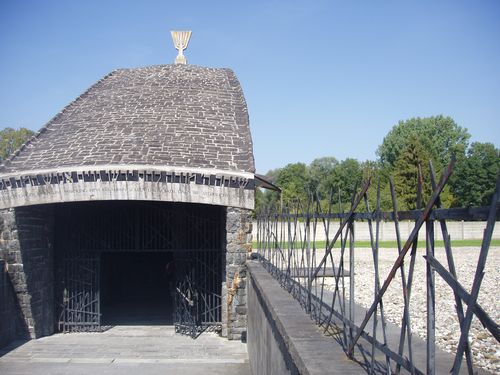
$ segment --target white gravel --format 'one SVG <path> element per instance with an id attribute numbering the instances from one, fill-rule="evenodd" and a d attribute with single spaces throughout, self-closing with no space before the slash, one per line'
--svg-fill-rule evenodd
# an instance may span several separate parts
<path id="1" fill-rule="evenodd" d="M 460 331 L 453 294 L 451 289 L 436 272 L 436 340 L 439 347 L 451 353 L 455 353 L 460 335 Z M 412 332 L 422 338 L 426 338 L 426 289 L 425 248 L 417 251 L 410 305 L 410 311 Z M 500 322 L 500 308 L 498 288 L 500 287 L 500 247 L 491 247 L 489 253 L 481 288 L 479 295 L 479 303 L 495 322 Z M 478 319 L 474 318 L 469 335 L 474 359 L 474 365 L 496 373 L 500 373 L 500 345 L 488 331 L 484 329 Z M 356 302 L 366 307 L 370 307 L 374 297 L 374 272 L 372 250 L 365 248 L 355 249 L 355 298 Z M 480 248 L 476 247 L 461 247 L 453 250 L 456 269 L 459 282 L 470 292 L 474 277 Z M 388 289 L 384 297 L 384 303 L 385 315 L 388 320 L 400 326 L 403 313 L 403 300 L 400 271 Z M 398 254 L 396 249 L 379 249 L 379 265 L 381 286 L 385 280 Z M 446 255 L 443 248 L 436 248 L 435 257 L 448 269 Z M 348 250 L 346 250 L 345 258 L 345 269 L 349 270 L 349 261 Z M 340 250 L 334 248 L 334 257 L 337 267 Z M 409 253 L 405 262 L 406 278 L 408 274 L 409 258 Z M 346 277 L 346 297 L 349 292 L 348 280 Z M 468 305 L 464 305 L 464 312 Z"/>

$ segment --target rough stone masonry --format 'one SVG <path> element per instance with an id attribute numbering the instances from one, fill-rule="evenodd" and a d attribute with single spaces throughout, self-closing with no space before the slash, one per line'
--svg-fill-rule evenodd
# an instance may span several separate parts
<path id="1" fill-rule="evenodd" d="M 55 272 L 54 262 L 58 261 L 54 243 L 58 230 L 54 218 L 55 207 L 60 203 L 115 200 L 175 202 L 185 204 L 208 204 L 226 208 L 225 271 L 222 288 L 222 316 L 223 334 L 230 339 L 240 339 L 246 332 L 246 260 L 252 246 L 251 208 L 255 205 L 253 185 L 224 184 L 216 181 L 253 181 L 255 169 L 247 106 L 240 84 L 231 70 L 187 65 L 160 65 L 151 67 L 116 70 L 100 80 L 72 102 L 0 166 L 0 181 L 4 181 L 0 196 L 0 219 L 1 301 L 0 315 L 13 317 L 15 327 L 1 323 L 0 332 L 6 332 L 5 337 L 11 337 L 14 327 L 17 337 L 34 338 L 52 334 L 55 328 Z M 138 180 L 96 181 L 70 178 L 70 183 L 52 183 L 54 179 L 74 173 L 101 175 L 104 170 L 120 175 L 139 170 Z M 181 177 L 170 185 L 157 183 L 146 178 L 158 172 Z M 193 184 L 181 183 L 188 176 L 206 176 Z M 37 185 L 40 180 L 52 182 Z M 144 179 L 140 179 L 140 171 L 144 171 Z"/>
<path id="2" fill-rule="evenodd" d="M 246 261 L 252 250 L 252 211 L 248 210 L 233 208 L 227 208 L 226 229 L 227 236 L 226 257 L 226 278 L 223 288 L 223 303 L 222 318 L 223 322 L 227 321 L 227 328 L 223 329 L 223 335 L 228 337 L 228 339 L 241 339 L 242 335 L 246 335 L 247 319 L 247 276 Z"/>
<path id="3" fill-rule="evenodd" d="M 9 209 L 0 211 L 0 256 L 5 262 L 5 268 L 8 278 L 5 286 L 7 290 L 4 300 L 10 305 L 9 311 L 11 324 L 15 325 L 15 338 L 37 338 L 54 333 L 54 301 L 53 278 L 54 274 L 52 230 L 53 222 L 51 206 L 34 206 Z"/>

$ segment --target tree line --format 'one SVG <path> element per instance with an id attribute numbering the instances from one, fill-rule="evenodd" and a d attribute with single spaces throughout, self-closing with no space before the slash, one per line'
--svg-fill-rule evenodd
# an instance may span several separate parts
<path id="1" fill-rule="evenodd" d="M 18 129 L 8 127 L 0 131 L 0 163 L 3 164 L 6 159 L 13 153 L 24 143 L 34 135 L 34 132 L 28 129 L 22 127 Z"/>
<path id="2" fill-rule="evenodd" d="M 334 210 L 349 208 L 353 191 L 359 188 L 363 180 L 371 176 L 373 185 L 380 183 L 381 193 L 381 210 L 392 210 L 392 204 L 389 180 L 393 179 L 399 210 L 411 210 L 416 208 L 419 168 L 423 179 L 422 190 L 422 198 L 425 203 L 432 193 L 429 165 L 431 161 L 438 178 L 441 172 L 449 163 L 453 155 L 456 159 L 455 170 L 441 195 L 442 207 L 464 207 L 488 205 L 495 188 L 496 179 L 500 169 L 500 150 L 491 143 L 470 142 L 470 135 L 467 129 L 458 125 L 452 118 L 443 116 L 434 116 L 423 118 L 412 118 L 405 121 L 401 121 L 390 130 L 377 150 L 377 160 L 361 162 L 352 158 L 338 160 L 334 157 L 323 157 L 313 160 L 308 166 L 304 163 L 292 163 L 268 172 L 267 176 L 271 181 L 282 189 L 281 197 L 274 191 L 256 190 L 256 212 L 260 211 L 267 206 L 285 203 L 300 202 L 305 205 L 312 196 L 326 209 L 330 200 L 336 201 Z M 369 195 L 370 207 L 375 207 L 376 189 L 370 189 Z"/>

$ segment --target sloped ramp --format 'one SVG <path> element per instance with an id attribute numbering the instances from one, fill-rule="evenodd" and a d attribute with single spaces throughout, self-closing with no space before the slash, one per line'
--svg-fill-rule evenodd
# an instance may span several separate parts
<path id="1" fill-rule="evenodd" d="M 203 333 L 196 341 L 188 337 L 175 334 L 173 326 L 116 326 L 103 333 L 89 333 L 57 334 L 39 339 L 25 342 L 15 342 L 0 352 L 0 374 L 14 374 L 52 375 L 59 374 L 174 374 L 192 375 L 213 373 L 218 374 L 233 374 L 250 375 L 246 345 L 237 341 L 229 341 L 213 333 Z"/>

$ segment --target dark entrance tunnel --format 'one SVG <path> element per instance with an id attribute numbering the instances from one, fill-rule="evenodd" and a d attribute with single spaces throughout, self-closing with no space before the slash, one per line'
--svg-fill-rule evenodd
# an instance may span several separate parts
<path id="1" fill-rule="evenodd" d="M 100 301 L 101 305 L 102 321 L 103 325 L 124 324 L 172 324 L 175 285 L 177 283 L 173 267 L 174 257 L 172 252 L 104 252 L 101 256 L 101 296 Z"/>
<path id="2" fill-rule="evenodd" d="M 56 210 L 55 231 L 55 289 L 57 330 L 62 332 L 83 331 L 100 331 L 103 326 L 123 324 L 173 324 L 177 326 L 192 325 L 208 325 L 221 323 L 221 289 L 224 276 L 225 214 L 223 207 L 205 205 L 156 202 L 133 202 L 106 201 L 59 205 Z"/>

